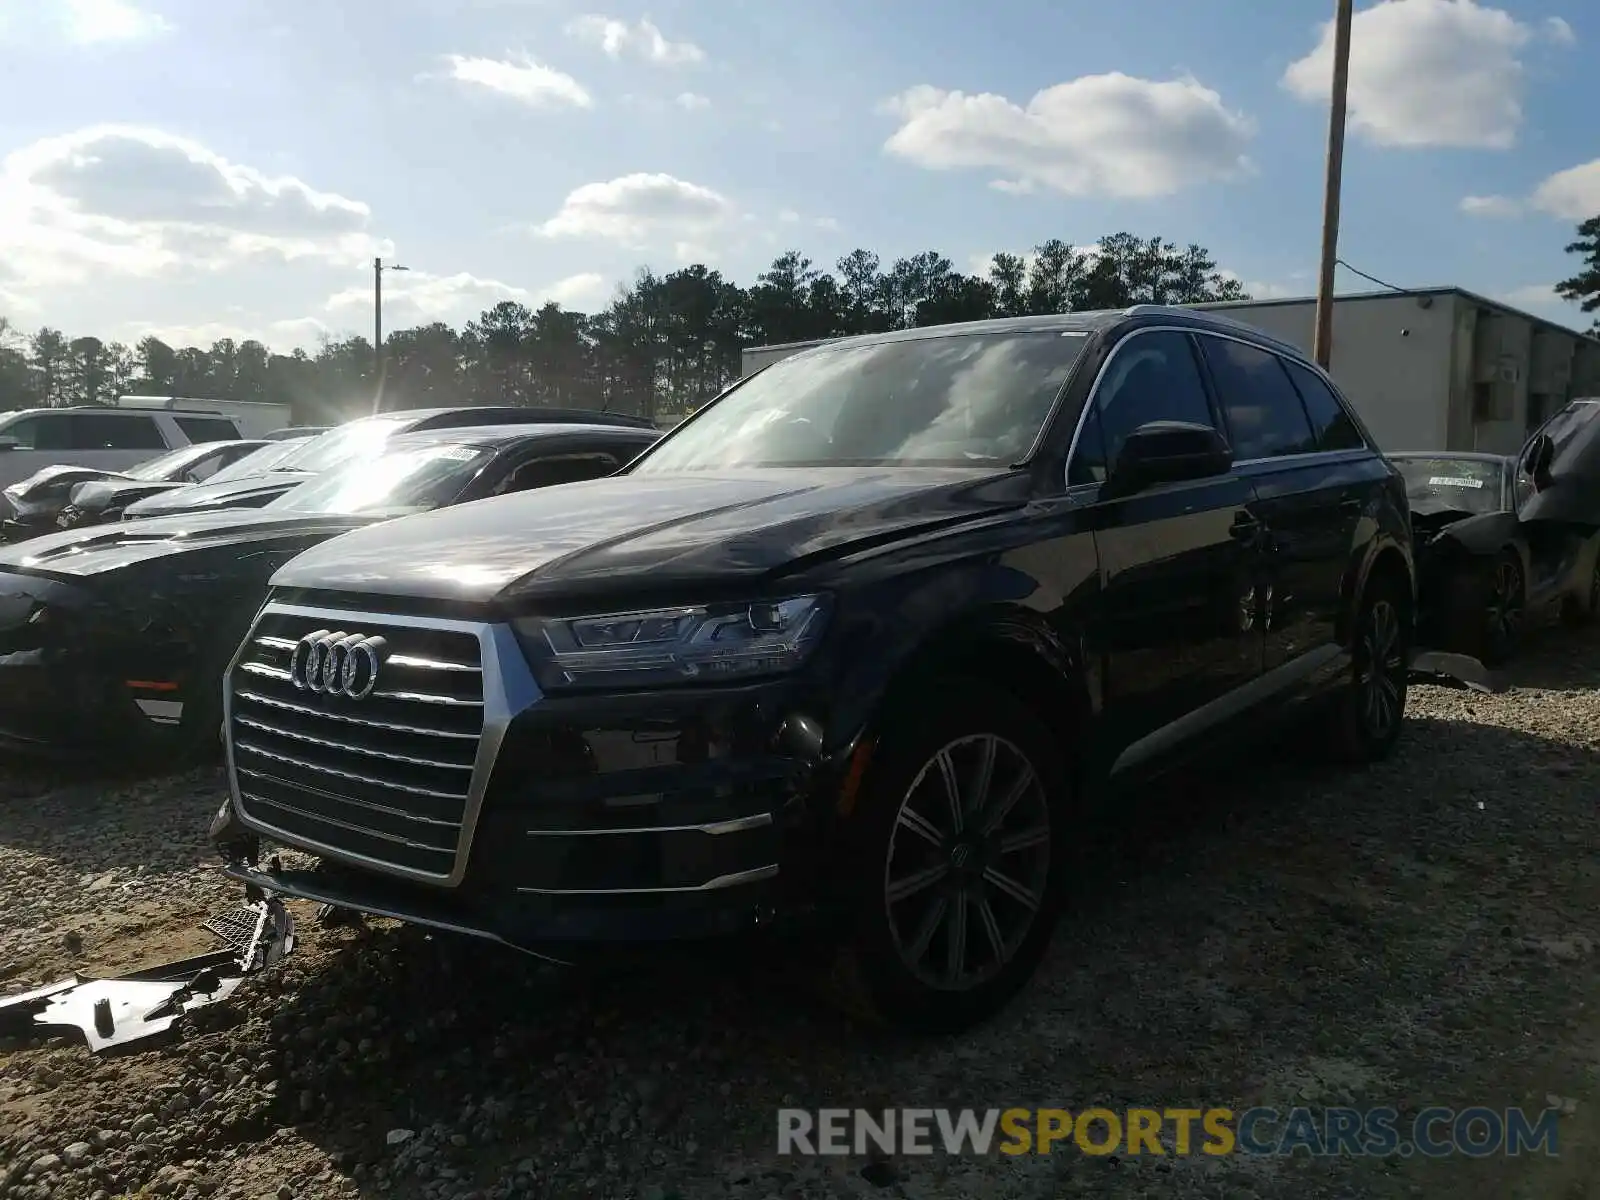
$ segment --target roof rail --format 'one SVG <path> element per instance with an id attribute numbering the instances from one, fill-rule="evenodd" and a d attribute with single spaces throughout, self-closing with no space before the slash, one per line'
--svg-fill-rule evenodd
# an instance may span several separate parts
<path id="1" fill-rule="evenodd" d="M 1138 304 L 1129 307 L 1125 312 L 1130 316 L 1180 316 L 1207 321 L 1248 331 L 1252 336 L 1289 352 L 1300 358 L 1311 361 L 1311 355 L 1293 343 L 1261 327 L 1208 307 L 1180 305 Z"/>

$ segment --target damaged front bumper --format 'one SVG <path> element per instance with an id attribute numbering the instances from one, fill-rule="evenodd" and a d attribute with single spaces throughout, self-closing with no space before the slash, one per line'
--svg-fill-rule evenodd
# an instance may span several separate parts
<path id="1" fill-rule="evenodd" d="M 183 713 L 190 653 L 186 642 L 165 628 L 138 628 L 128 611 L 105 602 L 99 594 L 82 585 L 11 571 L 0 571 L 0 749 L 50 759 L 109 749 L 140 754 L 152 732 L 179 725 Z"/>
<path id="2" fill-rule="evenodd" d="M 0 1037 L 78 1031 L 94 1053 L 166 1033 L 181 1016 L 229 997 L 245 979 L 276 964 L 296 948 L 295 920 L 280 898 L 265 896 L 238 910 L 204 923 L 203 927 L 228 945 L 224 949 L 109 979 L 87 979 L 77 976 L 0 1001 Z"/>

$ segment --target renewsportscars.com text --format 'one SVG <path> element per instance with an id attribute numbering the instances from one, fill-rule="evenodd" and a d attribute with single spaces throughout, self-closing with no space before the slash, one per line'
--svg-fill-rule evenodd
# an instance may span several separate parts
<path id="1" fill-rule="evenodd" d="M 946 1154 L 1044 1154 L 1067 1151 L 1093 1155 L 1251 1155 L 1480 1157 L 1557 1152 L 1557 1110 L 1428 1107 L 1409 1117 L 1392 1108 L 1252 1108 L 1238 1111 L 1217 1107 L 1202 1108 L 973 1109 L 781 1109 L 778 1114 L 778 1153 L 787 1155 Z"/>

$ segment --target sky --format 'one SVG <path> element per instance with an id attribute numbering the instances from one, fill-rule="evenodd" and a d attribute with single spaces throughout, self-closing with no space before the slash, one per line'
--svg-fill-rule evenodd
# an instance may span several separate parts
<path id="1" fill-rule="evenodd" d="M 0 312 L 15 324 L 131 341 L 151 332 L 181 345 L 255 336 L 279 351 L 372 327 L 372 257 L 409 268 L 384 276 L 386 329 L 438 319 L 460 325 L 502 298 L 596 311 L 643 265 L 662 273 L 701 260 L 744 285 L 789 247 L 826 266 L 859 245 L 891 260 L 932 247 L 966 271 L 1055 237 L 1082 246 L 1116 230 L 1203 245 L 1258 298 L 1311 294 L 1319 249 L 1334 0 L 992 0 L 984 5 L 944 0 L 579 0 L 0 0 Z M 1459 285 L 1581 329 L 1591 320 L 1551 291 L 1580 264 L 1564 251 L 1581 219 L 1600 213 L 1600 146 L 1591 133 L 1600 102 L 1600 7 L 1587 0 L 1358 0 L 1354 19 L 1340 257 L 1397 287 Z M 1371 290 L 1372 283 L 1341 269 L 1340 290 Z"/>

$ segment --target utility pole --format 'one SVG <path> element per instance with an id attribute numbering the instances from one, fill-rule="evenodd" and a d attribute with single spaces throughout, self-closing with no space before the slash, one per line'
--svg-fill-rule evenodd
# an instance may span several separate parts
<path id="1" fill-rule="evenodd" d="M 1325 182 L 1322 233 L 1313 349 L 1315 360 L 1325 371 L 1331 366 L 1332 324 L 1342 181 L 1353 0 L 1337 0 Z"/>
<path id="2" fill-rule="evenodd" d="M 408 267 L 396 264 L 385 264 L 380 256 L 373 259 L 374 281 L 374 376 L 376 383 L 374 413 L 381 408 L 385 371 L 385 357 L 382 314 L 382 277 L 384 271 L 408 271 Z"/>

